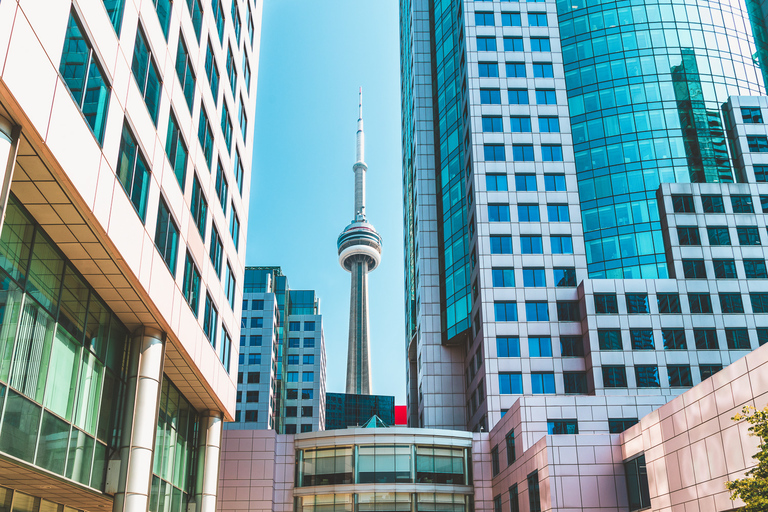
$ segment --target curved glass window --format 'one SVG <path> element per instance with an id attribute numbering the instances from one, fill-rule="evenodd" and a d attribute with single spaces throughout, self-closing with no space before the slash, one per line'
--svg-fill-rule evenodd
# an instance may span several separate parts
<path id="1" fill-rule="evenodd" d="M 388 483 L 411 482 L 411 446 L 360 446 L 358 450 L 358 483 Z"/>

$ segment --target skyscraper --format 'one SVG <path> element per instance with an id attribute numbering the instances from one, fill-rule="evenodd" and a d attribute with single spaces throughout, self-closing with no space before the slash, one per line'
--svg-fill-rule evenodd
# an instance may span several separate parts
<path id="1" fill-rule="evenodd" d="M 245 0 L 125 2 L 23 2 L 12 0 L 0 3 L 0 132 L 2 230 L 0 237 L 0 510 L 214 510 L 222 423 L 234 417 L 237 348 L 230 340 L 238 331 L 246 238 L 240 227 L 247 224 L 251 160 L 262 1 Z"/>
<path id="2" fill-rule="evenodd" d="M 346 385 L 346 394 L 370 394 L 371 386 L 371 376 L 369 355 L 370 351 L 370 335 L 368 305 L 368 273 L 377 267 L 381 258 L 381 237 L 367 220 L 365 212 L 365 176 L 368 168 L 364 161 L 364 139 L 362 109 L 362 89 L 360 89 L 359 104 L 359 114 L 356 138 L 356 161 L 353 167 L 355 178 L 354 213 L 353 221 L 344 230 L 339 237 L 337 242 L 340 266 L 351 273 L 351 283 Z"/>
<path id="3" fill-rule="evenodd" d="M 324 430 L 326 409 L 326 358 L 322 316 L 320 312 L 320 300 L 312 290 L 292 290 L 280 267 L 245 267 L 238 374 L 237 409 L 234 422 L 225 425 L 225 429 L 272 429 L 281 434 Z"/>
<path id="4" fill-rule="evenodd" d="M 745 5 L 701 3 L 624 5 L 603 3 L 401 0 L 401 45 L 406 318 L 409 425 L 490 430 L 521 396 L 527 403 L 547 404 L 548 395 L 621 395 L 630 405 L 640 398 L 659 404 L 768 340 L 768 320 L 759 301 L 768 289 L 757 277 L 765 266 L 763 212 L 755 208 L 765 180 L 763 151 L 765 92 L 762 74 L 752 58 L 756 47 Z"/>

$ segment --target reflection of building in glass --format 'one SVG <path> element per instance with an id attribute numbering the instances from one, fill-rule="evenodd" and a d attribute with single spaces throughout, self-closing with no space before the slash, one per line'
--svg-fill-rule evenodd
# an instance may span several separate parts
<path id="1" fill-rule="evenodd" d="M 325 430 L 343 429 L 350 427 L 361 426 L 375 415 L 379 417 L 385 424 L 391 426 L 395 424 L 395 414 L 394 397 L 390 396 L 370 395 L 357 395 L 338 393 L 326 393 Z"/>

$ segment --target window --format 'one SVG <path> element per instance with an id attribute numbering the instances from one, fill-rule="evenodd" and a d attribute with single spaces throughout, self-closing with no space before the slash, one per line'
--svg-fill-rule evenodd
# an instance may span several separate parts
<path id="1" fill-rule="evenodd" d="M 556 117 L 539 117 L 539 132 L 544 133 L 556 133 L 560 131 L 559 124 L 559 119 Z"/>
<path id="2" fill-rule="evenodd" d="M 220 236 L 213 221 L 211 224 L 211 240 L 209 250 L 209 256 L 215 270 L 217 277 L 221 276 L 223 247 Z"/>
<path id="3" fill-rule="evenodd" d="M 650 388 L 654 387 L 656 388 L 660 387 L 660 384 L 658 376 L 658 367 L 654 365 L 639 365 L 635 367 L 636 380 L 638 388 Z"/>
<path id="4" fill-rule="evenodd" d="M 632 350 L 654 350 L 655 347 L 652 329 L 630 329 L 630 339 Z"/>
<path id="5" fill-rule="evenodd" d="M 250 327 L 253 328 L 262 328 L 264 323 L 263 321 L 263 317 L 251 317 Z"/>
<path id="6" fill-rule="evenodd" d="M 263 339 L 261 335 L 250 335 L 249 338 L 249 346 L 262 346 L 262 341 Z"/>
<path id="7" fill-rule="evenodd" d="M 602 367 L 603 385 L 607 388 L 626 388 L 627 384 L 626 371 L 624 366 L 614 365 L 606 365 Z"/>
<path id="8" fill-rule="evenodd" d="M 612 329 L 598 329 L 598 343 L 600 350 L 622 350 L 621 330 Z"/>
<path id="9" fill-rule="evenodd" d="M 666 350 L 683 350 L 687 348 L 685 333 L 684 329 L 663 329 L 662 332 L 663 348 Z"/>
<path id="10" fill-rule="evenodd" d="M 236 287 L 236 283 L 234 273 L 231 266 L 229 262 L 227 262 L 227 272 L 225 282 L 225 292 L 230 308 L 234 310 L 235 293 Z"/>
<path id="11" fill-rule="evenodd" d="M 257 422 L 258 420 L 258 410 L 246 410 L 245 413 L 245 421 L 248 422 Z"/>
<path id="12" fill-rule="evenodd" d="M 640 294 L 632 294 L 628 293 L 626 296 L 627 312 L 630 314 L 646 314 L 650 313 L 649 309 L 648 298 L 647 294 L 644 293 Z"/>
<path id="13" fill-rule="evenodd" d="M 478 73 L 479 77 L 498 77 L 498 63 L 492 62 L 478 62 Z"/>
<path id="14" fill-rule="evenodd" d="M 180 33 L 175 66 L 177 76 L 183 92 L 188 107 L 190 112 L 192 112 L 195 87 L 195 77 L 192 69 L 192 65 L 184 39 L 181 33 Z M 198 1 L 193 0 L 194 4 Z"/>
<path id="15" fill-rule="evenodd" d="M 286 416 L 289 417 L 297 417 L 297 407 L 295 406 L 287 406 L 286 409 Z"/>
<path id="16" fill-rule="evenodd" d="M 195 316 L 197 317 L 198 311 L 198 305 L 200 290 L 200 274 L 189 252 L 187 252 L 185 262 L 182 291 L 185 299 L 191 308 Z"/>
<path id="17" fill-rule="evenodd" d="M 658 294 L 657 296 L 659 313 L 681 313 L 681 309 L 680 305 L 679 294 Z"/>
<path id="18" fill-rule="evenodd" d="M 201 104 L 198 131 L 198 137 L 200 145 L 203 150 L 208 169 L 211 169 L 213 156 L 213 134 L 205 109 Z"/>
<path id="19" fill-rule="evenodd" d="M 514 272 L 514 268 L 492 268 L 492 285 L 495 287 L 515 287 Z"/>
<path id="20" fill-rule="evenodd" d="M 564 419 L 566 420 L 547 420 L 548 435 L 578 434 L 578 425 L 576 420 Z"/>
<path id="21" fill-rule="evenodd" d="M 521 78 L 526 77 L 525 63 L 521 62 L 506 62 L 506 76 L 509 78 Z"/>
<path id="22" fill-rule="evenodd" d="M 530 116 L 510 116 L 510 131 L 514 133 L 527 133 L 532 131 L 531 125 L 531 121 Z M 531 175 L 534 179 L 535 183 L 535 176 Z"/>
<path id="23" fill-rule="evenodd" d="M 513 147 L 513 161 L 519 162 L 526 161 L 534 161 L 534 157 L 533 146 L 530 144 L 514 144 Z"/>
<path id="24" fill-rule="evenodd" d="M 754 213 L 754 209 L 752 201 L 752 197 L 749 195 L 731 195 L 731 201 L 733 213 Z"/>
<path id="25" fill-rule="evenodd" d="M 764 136 L 756 135 L 747 135 L 748 148 L 750 152 L 768 152 L 768 137 Z"/>
<path id="26" fill-rule="evenodd" d="M 178 122 L 172 110 L 169 116 L 169 123 L 165 147 L 165 151 L 172 168 L 177 181 L 183 192 L 185 190 L 186 168 L 188 153 L 187 146 L 184 141 L 178 126 Z"/>
<path id="27" fill-rule="evenodd" d="M 564 386 L 564 390 L 565 394 L 587 394 L 588 390 L 586 376 L 586 372 L 563 372 Z"/>
<path id="28" fill-rule="evenodd" d="M 496 337 L 497 355 L 499 357 L 520 357 L 519 337 Z"/>
<path id="29" fill-rule="evenodd" d="M 499 372 L 499 394 L 514 394 L 519 395 L 523 393 L 522 378 L 522 373 Z"/>
<path id="30" fill-rule="evenodd" d="M 528 105 L 528 93 L 527 89 L 508 89 L 508 100 L 510 105 Z"/>
<path id="31" fill-rule="evenodd" d="M 742 118 L 744 123 L 753 124 L 758 124 L 763 123 L 763 119 L 761 113 L 760 107 L 741 107 Z"/>
<path id="32" fill-rule="evenodd" d="M 486 189 L 489 191 L 508 191 L 507 176 L 504 174 L 498 175 L 494 174 L 486 174 Z"/>
<path id="33" fill-rule="evenodd" d="M 220 75 L 218 71 L 218 67 L 216 64 L 210 39 L 207 44 L 207 49 L 205 63 L 205 70 L 213 97 L 214 104 L 218 104 L 219 86 L 220 81 L 219 79 Z"/>
<path id="34" fill-rule="evenodd" d="M 515 484 L 509 488 L 510 500 L 510 512 L 520 512 L 519 503 L 519 499 L 518 486 L 519 485 Z M 504 414 L 502 411 L 502 416 Z"/>
<path id="35" fill-rule="evenodd" d="M 488 212 L 488 218 L 489 222 L 510 222 L 509 204 L 488 204 L 487 208 Z"/>
<path id="36" fill-rule="evenodd" d="M 551 89 L 536 89 L 535 93 L 536 95 L 536 103 L 540 105 L 556 104 L 557 103 L 555 90 Z"/>
<path id="37" fill-rule="evenodd" d="M 302 406 L 302 417 L 312 417 L 313 415 L 313 407 L 311 406 Z"/>
<path id="38" fill-rule="evenodd" d="M 726 314 L 729 313 L 744 313 L 743 301 L 740 293 L 719 293 L 719 297 L 722 313 Z"/>
<path id="39" fill-rule="evenodd" d="M 313 389 L 309 388 L 306 388 L 301 390 L 301 398 L 304 400 L 309 400 L 313 399 Z"/>
<path id="40" fill-rule="evenodd" d="M 709 244 L 715 246 L 726 246 L 731 245 L 731 242 L 728 229 L 727 227 L 708 227 L 707 230 Z"/>
<path id="41" fill-rule="evenodd" d="M 707 276 L 704 261 L 703 259 L 683 259 L 682 261 L 684 277 L 690 279 L 706 279 Z"/>
<path id="42" fill-rule="evenodd" d="M 739 243 L 739 245 L 761 245 L 761 241 L 757 227 L 737 227 L 737 232 Z"/>
<path id="43" fill-rule="evenodd" d="M 544 268 L 523 268 L 523 285 L 527 287 L 545 287 L 546 285 L 545 271 Z"/>
<path id="44" fill-rule="evenodd" d="M 110 97 L 110 86 L 106 83 L 102 69 L 90 44 L 84 36 L 80 24 L 76 18 L 74 11 L 71 11 L 68 23 L 59 70 L 63 80 L 99 144 L 103 143 L 105 125 Z M 119 10 L 122 17 L 122 6 Z"/>
<path id="45" fill-rule="evenodd" d="M 529 357 L 552 357 L 551 338 L 549 337 L 529 337 L 528 341 L 529 351 Z"/>
<path id="46" fill-rule="evenodd" d="M 505 436 L 505 440 L 507 456 L 507 462 L 508 466 L 512 464 L 516 460 L 515 447 L 515 442 L 514 431 L 510 430 Z"/>
<path id="47" fill-rule="evenodd" d="M 289 372 L 291 371 L 287 372 L 287 382 L 298 382 L 298 372 Z"/>
<path id="48" fill-rule="evenodd" d="M 480 26 L 492 26 L 495 24 L 494 19 L 494 14 L 486 12 L 475 12 L 475 25 Z"/>
<path id="49" fill-rule="evenodd" d="M 534 174 L 515 174 L 515 183 L 517 191 L 537 191 L 536 177 Z"/>
<path id="50" fill-rule="evenodd" d="M 247 52 L 243 51 L 242 67 L 243 73 L 244 85 L 244 91 L 247 96 L 250 90 L 251 78 L 251 72 L 247 57 Z M 243 101 L 241 101 L 241 105 L 245 105 Z M 242 131 L 245 133 L 245 130 Z"/>
<path id="51" fill-rule="evenodd" d="M 221 125 L 222 132 L 224 136 L 225 143 L 227 150 L 231 152 L 232 141 L 233 127 L 229 112 L 228 105 L 226 100 L 224 100 L 222 108 Z"/>
<path id="52" fill-rule="evenodd" d="M 723 368 L 721 364 L 713 365 L 703 365 L 703 364 L 699 366 L 701 382 L 718 372 Z"/>
<path id="53" fill-rule="evenodd" d="M 304 331 L 313 331 L 316 329 L 314 321 L 305 321 L 304 324 Z"/>
<path id="54" fill-rule="evenodd" d="M 505 161 L 505 150 L 504 145 L 494 144 L 485 144 L 484 147 L 484 159 L 487 161 Z"/>
<path id="55" fill-rule="evenodd" d="M 302 372 L 302 382 L 313 382 L 314 378 L 314 372 Z"/>
<path id="56" fill-rule="evenodd" d="M 315 339 L 313 338 L 306 338 L 304 339 L 303 340 L 303 348 L 314 348 L 315 346 Z"/>
<path id="57" fill-rule="evenodd" d="M 695 212 L 694 204 L 693 200 L 693 196 L 689 194 L 683 195 L 672 195 L 673 211 L 677 213 L 691 213 Z"/>
<path id="58" fill-rule="evenodd" d="M 301 329 L 301 322 L 296 321 L 292 321 L 290 322 L 289 323 L 289 331 L 300 331 Z"/>
<path id="59" fill-rule="evenodd" d="M 669 384 L 670 387 L 692 387 L 692 379 L 690 366 L 686 365 L 668 365 L 667 368 L 668 372 Z"/>
<path id="60" fill-rule="evenodd" d="M 503 41 L 504 47 L 504 51 L 509 51 L 520 52 L 524 51 L 523 42 L 522 37 L 504 37 Z"/>
<path id="61" fill-rule="evenodd" d="M 500 471 L 499 457 L 498 450 L 498 446 L 493 446 L 491 450 L 492 474 L 495 477 Z M 497 495 L 494 499 L 494 512 L 501 512 L 501 497 Z"/>
<path id="62" fill-rule="evenodd" d="M 522 254 L 543 254 L 543 246 L 541 236 L 535 235 L 520 235 L 521 251 Z"/>
<path id="63" fill-rule="evenodd" d="M 168 267 L 172 275 L 175 275 L 178 250 L 179 230 L 177 225 L 173 218 L 163 197 L 161 196 L 159 202 L 155 236 L 155 245 L 163 260 Z"/>
<path id="64" fill-rule="evenodd" d="M 204 333 L 213 347 L 216 347 L 216 329 L 218 318 L 218 312 L 209 294 L 207 292 L 204 309 L 203 329 Z"/>
<path id="65" fill-rule="evenodd" d="M 553 78 L 553 67 L 552 63 L 539 63 L 535 62 L 532 64 L 533 70 L 533 76 L 537 78 Z"/>
<path id="66" fill-rule="evenodd" d="M 298 338 L 289 338 L 289 348 L 300 348 L 300 339 Z"/>
<path id="67" fill-rule="evenodd" d="M 531 372 L 532 390 L 532 394 L 554 394 L 556 393 L 554 373 L 550 372 Z"/>
<path id="68" fill-rule="evenodd" d="M 494 446 L 491 451 L 492 463 L 493 476 L 496 476 L 498 473 L 498 450 L 496 446 Z M 502 512 L 501 495 L 496 495 L 493 499 L 493 512 Z"/>
<path id="69" fill-rule="evenodd" d="M 242 22 L 239 15 L 237 8 L 237 0 L 232 0 L 231 9 L 231 15 L 234 28 L 235 32 L 236 39 L 239 43 L 240 39 L 242 26 Z"/>
<path id="70" fill-rule="evenodd" d="M 194 175 L 191 202 L 190 208 L 193 220 L 203 240 L 205 239 L 205 229 L 207 213 L 207 201 L 202 191 L 202 187 L 196 175 Z"/>
<path id="71" fill-rule="evenodd" d="M 584 354 L 582 337 L 578 336 L 561 336 L 560 340 L 561 354 L 562 357 L 583 357 Z"/>
<path id="72" fill-rule="evenodd" d="M 753 313 L 768 313 L 768 293 L 759 293 L 751 292 L 750 295 L 751 304 L 752 304 Z"/>
<path id="73" fill-rule="evenodd" d="M 491 254 L 512 254 L 512 240 L 511 236 L 507 235 L 491 235 L 490 238 Z"/>
<path id="74" fill-rule="evenodd" d="M 513 301 L 509 302 L 494 302 L 494 306 L 495 318 L 496 321 L 517 321 L 517 313 L 516 302 Z"/>
<path id="75" fill-rule="evenodd" d="M 240 224 L 239 219 L 235 211 L 234 203 L 231 207 L 230 224 L 230 232 L 236 251 L 238 250 L 239 244 L 239 238 Z"/>
<path id="76" fill-rule="evenodd" d="M 556 287 L 576 287 L 576 272 L 574 267 L 555 267 L 553 269 L 554 283 Z"/>
<path id="77" fill-rule="evenodd" d="M 503 132 L 502 120 L 501 116 L 482 116 L 482 128 L 483 132 Z"/>
<path id="78" fill-rule="evenodd" d="M 477 37 L 476 39 L 477 51 L 497 51 L 496 41 L 495 37 Z"/>
<path id="79" fill-rule="evenodd" d="M 758 182 L 764 182 L 768 181 L 768 166 L 760 165 L 754 165 L 755 180 Z"/>
<path id="80" fill-rule="evenodd" d="M 116 174 L 118 179 L 140 218 L 143 224 L 145 220 L 150 178 L 149 167 L 143 153 L 136 143 L 127 123 L 124 123 L 119 151 Z"/>
<path id="81" fill-rule="evenodd" d="M 677 231 L 679 243 L 679 245 L 684 246 L 696 246 L 701 245 L 698 227 L 677 227 Z"/>
<path id="82" fill-rule="evenodd" d="M 500 89 L 480 89 L 480 94 L 481 104 L 501 104 L 500 95 Z"/>
<path id="83" fill-rule="evenodd" d="M 225 20 L 224 15 L 224 11 L 220 0 L 212 0 L 212 10 L 220 43 L 224 44 L 223 43 L 224 23 Z"/>
<path id="84" fill-rule="evenodd" d="M 713 265 L 714 269 L 715 277 L 719 279 L 733 279 L 737 278 L 737 274 L 736 267 L 735 263 L 733 259 L 713 259 Z"/>
<path id="85" fill-rule="evenodd" d="M 544 144 L 541 146 L 542 156 L 542 161 L 547 162 L 559 162 L 563 161 L 563 156 L 562 149 L 561 145 L 552 145 Z"/>
<path id="86" fill-rule="evenodd" d="M 716 350 L 719 348 L 718 344 L 716 331 L 713 329 L 694 329 L 694 336 L 696 348 L 698 350 Z"/>
<path id="87" fill-rule="evenodd" d="M 187 0 L 187 4 L 192 22 L 195 34 L 198 42 L 200 41 L 201 30 L 203 13 L 203 9 L 200 0 Z"/>
<path id="88" fill-rule="evenodd" d="M 518 204 L 517 208 L 518 214 L 518 222 L 536 222 L 540 221 L 539 212 L 539 208 L 538 204 Z"/>
<path id="89" fill-rule="evenodd" d="M 638 418 L 631 418 L 611 419 L 610 417 L 608 421 L 609 425 L 609 433 L 616 434 L 620 434 L 634 425 L 638 423 Z"/>
<path id="90" fill-rule="evenodd" d="M 558 321 L 574 321 L 572 322 L 580 321 L 580 313 L 578 301 L 557 301 L 556 304 Z"/>
<path id="91" fill-rule="evenodd" d="M 712 306 L 710 296 L 708 293 L 689 293 L 688 296 L 690 311 L 693 314 L 712 313 Z"/>
<path id="92" fill-rule="evenodd" d="M 542 27 L 547 26 L 547 15 L 543 13 L 528 13 L 528 25 L 534 27 L 538 26 Z"/>
<path id="93" fill-rule="evenodd" d="M 732 350 L 751 350 L 751 346 L 747 329 L 725 329 L 726 340 L 728 348 Z"/>
<path id="94" fill-rule="evenodd" d="M 139 26 L 136 36 L 132 63 L 131 67 L 132 73 L 141 93 L 153 123 L 156 127 L 159 107 L 160 97 L 162 87 L 159 73 L 142 28 Z"/>
<path id="95" fill-rule="evenodd" d="M 595 294 L 594 297 L 595 309 L 597 314 L 618 314 L 618 306 L 616 294 Z"/>
<path id="96" fill-rule="evenodd" d="M 723 199 L 721 195 L 701 195 L 703 210 L 706 213 L 725 213 Z"/>
<path id="97" fill-rule="evenodd" d="M 759 328 L 755 331 L 757 332 L 757 337 L 759 346 L 762 346 L 768 343 L 768 329 L 763 328 Z"/>
<path id="98" fill-rule="evenodd" d="M 745 259 L 743 260 L 745 271 L 745 277 L 748 279 L 768 279 L 768 270 L 766 266 L 765 260 L 761 259 Z"/>
<path id="99" fill-rule="evenodd" d="M 565 174 L 544 174 L 545 190 L 548 191 L 565 191 L 566 189 Z"/>
<path id="100" fill-rule="evenodd" d="M 531 47 L 531 51 L 536 52 L 547 52 L 551 51 L 550 39 L 547 37 L 531 37 L 530 40 Z"/>
<path id="101" fill-rule="evenodd" d="M 521 26 L 521 16 L 519 12 L 515 12 L 511 13 L 501 13 L 502 26 Z"/>

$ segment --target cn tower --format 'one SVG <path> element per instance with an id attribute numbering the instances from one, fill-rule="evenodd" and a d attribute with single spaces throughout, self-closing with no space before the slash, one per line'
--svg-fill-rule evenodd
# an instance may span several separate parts
<path id="1" fill-rule="evenodd" d="M 351 274 L 351 284 L 346 392 L 348 394 L 363 394 L 367 395 L 371 393 L 370 347 L 370 336 L 368 306 L 368 273 L 377 267 L 381 258 L 382 241 L 380 236 L 366 218 L 365 211 L 365 181 L 367 166 L 364 161 L 364 139 L 362 109 L 362 89 L 359 91 L 359 114 L 356 138 L 356 161 L 353 166 L 355 182 L 354 201 L 354 215 L 353 220 L 338 237 L 337 245 L 340 265 Z"/>

